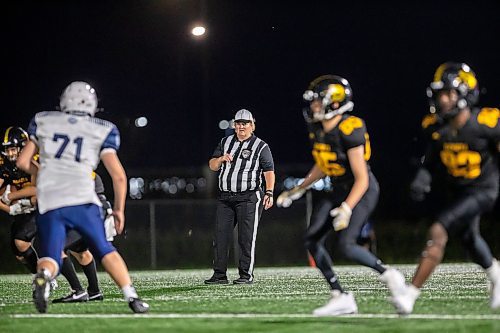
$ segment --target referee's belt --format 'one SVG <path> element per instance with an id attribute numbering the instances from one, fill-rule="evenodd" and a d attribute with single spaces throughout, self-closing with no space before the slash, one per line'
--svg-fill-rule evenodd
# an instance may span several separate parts
<path id="1" fill-rule="evenodd" d="M 260 191 L 259 189 L 255 189 L 253 190 L 249 190 L 237 192 L 227 191 L 221 191 L 220 194 L 220 198 L 223 199 L 236 198 L 240 197 L 244 197 L 246 198 L 255 193 Z"/>

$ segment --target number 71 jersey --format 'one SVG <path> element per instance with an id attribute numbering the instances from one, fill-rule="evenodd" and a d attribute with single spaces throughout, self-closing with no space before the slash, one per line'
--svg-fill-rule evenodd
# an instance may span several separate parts
<path id="1" fill-rule="evenodd" d="M 92 172 L 97 168 L 101 154 L 111 151 L 115 152 L 119 149 L 120 139 L 118 130 L 113 123 L 101 119 L 78 113 L 65 113 L 57 111 L 39 112 L 31 121 L 28 130 L 31 139 L 39 148 L 39 154 L 40 167 L 37 177 L 37 193 L 38 209 L 41 214 L 57 208 L 93 203 L 100 206 L 101 204 L 96 194 L 92 177 Z"/>

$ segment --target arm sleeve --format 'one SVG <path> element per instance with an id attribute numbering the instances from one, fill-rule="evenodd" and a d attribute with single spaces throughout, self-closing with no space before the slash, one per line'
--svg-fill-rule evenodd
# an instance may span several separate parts
<path id="1" fill-rule="evenodd" d="M 106 151 L 112 150 L 117 151 L 119 150 L 120 144 L 120 135 L 118 130 L 116 126 L 113 125 L 113 127 L 104 141 L 101 147 L 101 154 Z"/>
<path id="2" fill-rule="evenodd" d="M 270 149 L 268 145 L 266 144 L 262 149 L 262 151 L 260 155 L 259 162 L 264 172 L 269 171 L 274 171 L 274 164 L 272 154 Z"/>
<path id="3" fill-rule="evenodd" d="M 212 158 L 217 158 L 223 155 L 222 140 L 217 146 L 214 151 L 211 157 Z"/>
<path id="4" fill-rule="evenodd" d="M 31 140 L 38 145 L 38 138 L 36 134 L 37 126 L 36 122 L 35 117 L 33 117 L 30 122 L 28 128 L 28 134 Z"/>
<path id="5" fill-rule="evenodd" d="M 362 145 L 365 145 L 366 141 L 365 135 L 367 131 L 364 122 L 359 118 L 355 117 L 351 117 L 340 123 L 339 127 L 343 144 L 346 150 Z"/>

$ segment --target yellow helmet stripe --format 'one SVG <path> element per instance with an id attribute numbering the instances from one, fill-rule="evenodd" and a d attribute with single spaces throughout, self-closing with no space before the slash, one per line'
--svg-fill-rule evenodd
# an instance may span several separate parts
<path id="1" fill-rule="evenodd" d="M 12 126 L 8 128 L 5 133 L 3 143 L 7 143 L 9 141 L 8 139 L 10 131 L 13 127 Z"/>

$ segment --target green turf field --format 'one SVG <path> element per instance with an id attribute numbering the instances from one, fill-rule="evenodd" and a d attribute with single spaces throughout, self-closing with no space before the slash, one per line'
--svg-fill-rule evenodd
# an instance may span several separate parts
<path id="1" fill-rule="evenodd" d="M 185 270 L 132 272 L 135 285 L 141 295 L 151 306 L 151 312 L 147 315 L 133 315 L 117 289 L 106 274 L 100 273 L 101 284 L 105 295 L 105 301 L 76 304 L 50 304 L 48 313 L 42 315 L 37 313 L 31 300 L 31 277 L 27 275 L 0 275 L 0 332 L 170 332 L 350 332 L 500 332 L 500 311 L 492 311 L 488 305 L 488 287 L 485 274 L 474 264 L 443 264 L 428 282 L 416 304 L 414 314 L 407 317 L 398 317 L 387 300 L 388 291 L 371 270 L 358 266 L 339 266 L 337 270 L 344 288 L 354 292 L 358 304 L 359 314 L 330 318 L 316 318 L 311 316 L 311 310 L 324 304 L 328 298 L 328 288 L 319 273 L 315 268 L 257 268 L 255 272 L 256 280 L 253 285 L 204 286 L 203 280 L 211 275 L 211 270 Z M 67 293 L 68 286 L 64 279 L 59 278 L 59 287 L 50 298 L 60 297 Z M 411 266 L 396 266 L 409 278 L 415 268 Z M 236 278 L 236 270 L 232 269 L 228 278 Z"/>

